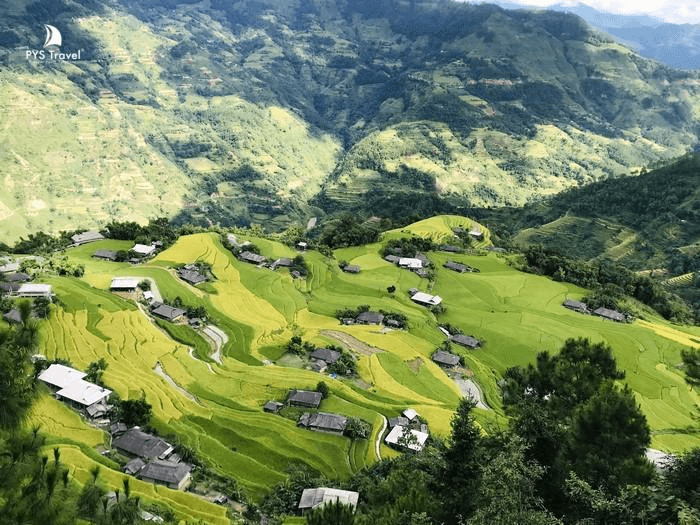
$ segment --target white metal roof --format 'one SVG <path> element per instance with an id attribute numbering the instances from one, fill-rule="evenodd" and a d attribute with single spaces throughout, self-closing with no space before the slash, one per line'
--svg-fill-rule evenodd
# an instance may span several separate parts
<path id="1" fill-rule="evenodd" d="M 442 302 L 442 298 L 439 296 L 434 296 L 427 294 L 423 292 L 418 292 L 411 297 L 412 301 L 418 302 L 423 304 L 436 305 L 440 304 Z"/>
<path id="2" fill-rule="evenodd" d="M 419 269 L 423 267 L 423 263 L 420 259 L 414 258 L 403 258 L 403 257 L 399 259 L 398 265 L 403 267 L 407 267 L 411 269 Z"/>
<path id="3" fill-rule="evenodd" d="M 38 378 L 46 383 L 60 388 L 64 388 L 74 381 L 79 380 L 86 376 L 88 374 L 61 364 L 51 364 L 48 368 L 41 373 Z"/>
<path id="4" fill-rule="evenodd" d="M 0 273 L 8 273 L 15 272 L 19 271 L 20 267 L 20 263 L 18 262 L 9 262 L 0 267 Z"/>
<path id="5" fill-rule="evenodd" d="M 18 291 L 18 295 L 51 295 L 52 291 L 52 286 L 47 284 L 26 283 L 21 285 Z"/>
<path id="6" fill-rule="evenodd" d="M 419 452 L 424 447 L 425 443 L 429 436 L 429 434 L 415 430 L 409 428 L 409 432 L 416 438 L 416 442 L 409 443 L 408 448 Z M 407 427 L 399 426 L 394 426 L 385 439 L 385 442 L 394 445 L 399 445 L 399 440 Z"/>
<path id="7" fill-rule="evenodd" d="M 156 247 L 152 245 L 135 244 L 133 248 L 131 249 L 136 253 L 142 255 L 149 255 L 153 253 L 155 251 Z"/>
<path id="8" fill-rule="evenodd" d="M 110 288 L 115 289 L 130 289 L 138 287 L 138 279 L 129 277 L 116 277 L 112 279 Z"/>
<path id="9" fill-rule="evenodd" d="M 144 291 L 143 295 L 145 300 L 150 300 L 154 299 L 154 297 L 153 292 L 149 291 Z"/>
<path id="10" fill-rule="evenodd" d="M 325 505 L 326 503 L 338 501 L 346 505 L 351 505 L 356 508 L 358 502 L 359 496 L 358 492 L 323 487 L 317 488 L 309 488 L 304 490 L 301 497 L 299 505 L 299 509 L 315 508 Z"/>
<path id="11" fill-rule="evenodd" d="M 85 406 L 89 406 L 94 404 L 109 396 L 112 392 L 109 390 L 83 380 L 84 379 L 77 379 L 72 382 L 62 389 L 57 392 L 57 396 L 62 397 L 81 404 Z"/>
<path id="12" fill-rule="evenodd" d="M 414 409 L 410 408 L 403 410 L 403 415 L 409 419 L 410 420 L 411 420 L 415 419 L 418 415 L 418 414 Z"/>

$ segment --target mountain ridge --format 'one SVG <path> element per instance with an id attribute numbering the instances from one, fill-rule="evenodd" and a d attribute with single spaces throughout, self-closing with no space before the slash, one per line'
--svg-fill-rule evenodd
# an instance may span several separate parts
<path id="1" fill-rule="evenodd" d="M 455 200 L 466 206 L 520 205 L 537 198 L 592 181 L 636 173 L 645 165 L 678 157 L 696 145 L 700 104 L 700 74 L 675 70 L 646 59 L 587 26 L 579 17 L 557 13 L 514 13 L 495 6 L 472 6 L 450 2 L 295 2 L 184 3 L 180 2 L 78 2 L 65 0 L 37 14 L 27 1 L 4 8 L 13 28 L 4 34 L 0 60 L 9 67 L 3 75 L 0 101 L 13 134 L 4 138 L 2 161 L 7 194 L 0 198 L 0 221 L 10 241 L 30 231 L 68 229 L 77 222 L 99 226 L 118 217 L 141 221 L 160 214 L 199 224 L 262 224 L 277 229 L 342 209 L 356 209 L 370 194 L 388 196 L 407 192 L 419 199 Z M 63 28 L 67 48 L 88 48 L 90 60 L 68 64 L 33 63 L 22 56 L 21 44 L 41 45 L 35 27 L 47 19 Z"/>

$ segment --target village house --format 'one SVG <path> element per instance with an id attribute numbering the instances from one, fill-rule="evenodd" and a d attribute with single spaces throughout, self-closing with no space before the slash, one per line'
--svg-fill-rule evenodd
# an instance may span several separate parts
<path id="1" fill-rule="evenodd" d="M 403 268 L 411 270 L 418 270 L 423 268 L 423 260 L 416 258 L 411 258 L 403 257 L 399 258 L 398 265 Z"/>
<path id="2" fill-rule="evenodd" d="M 473 226 L 469 232 L 469 235 L 475 239 L 481 241 L 479 240 L 483 240 L 484 235 L 483 232 L 478 228 L 479 227 Z"/>
<path id="3" fill-rule="evenodd" d="M 475 348 L 479 347 L 480 343 L 477 339 L 473 337 L 460 334 L 450 336 L 450 340 L 460 345 L 470 348 Z"/>
<path id="4" fill-rule="evenodd" d="M 347 418 L 341 415 L 321 412 L 316 413 L 304 413 L 300 418 L 298 424 L 301 427 L 317 431 L 339 434 L 343 433 L 347 424 Z"/>
<path id="5" fill-rule="evenodd" d="M 402 415 L 411 421 L 415 420 L 419 416 L 417 412 L 413 409 L 411 408 L 407 408 L 409 409 L 405 409 L 402 413 Z"/>
<path id="6" fill-rule="evenodd" d="M 178 274 L 181 279 L 190 284 L 194 286 L 203 282 L 208 278 L 197 271 L 183 268 L 183 269 L 178 270 Z"/>
<path id="7" fill-rule="evenodd" d="M 16 293 L 18 297 L 34 298 L 41 297 L 49 299 L 52 297 L 52 286 L 47 284 L 29 283 L 25 283 L 20 286 Z"/>
<path id="8" fill-rule="evenodd" d="M 146 257 L 151 255 L 155 252 L 156 248 L 155 244 L 148 245 L 138 244 L 137 242 L 131 250 L 139 257 Z"/>
<path id="9" fill-rule="evenodd" d="M 71 240 L 74 245 L 80 245 L 101 240 L 103 240 L 104 236 L 98 232 L 94 231 L 88 231 L 83 233 L 72 235 Z"/>
<path id="10" fill-rule="evenodd" d="M 306 488 L 302 493 L 298 507 L 303 513 L 308 510 L 320 507 L 332 502 L 338 502 L 356 508 L 359 498 L 358 492 L 323 487 L 317 488 Z"/>
<path id="11" fill-rule="evenodd" d="M 308 247 L 308 243 L 307 242 L 301 241 L 296 244 L 297 249 L 301 251 L 306 251 Z"/>
<path id="12" fill-rule="evenodd" d="M 287 258 L 278 258 L 278 259 L 274 261 L 271 265 L 271 269 L 275 269 L 278 267 L 285 267 L 289 268 L 293 265 L 293 261 L 291 259 Z"/>
<path id="13" fill-rule="evenodd" d="M 263 410 L 266 412 L 272 413 L 276 413 L 280 411 L 283 407 L 284 405 L 281 403 L 276 401 L 270 400 L 264 405 Z"/>
<path id="14" fill-rule="evenodd" d="M 459 273 L 464 273 L 468 271 L 469 271 L 469 267 L 463 264 L 451 261 L 449 261 L 445 263 L 444 262 L 443 267 L 444 267 Z"/>
<path id="15" fill-rule="evenodd" d="M 158 460 L 154 460 L 145 465 L 138 473 L 137 477 L 143 481 L 166 486 L 169 488 L 177 490 L 183 490 L 191 483 L 191 474 L 192 466 L 186 463 Z"/>
<path id="16" fill-rule="evenodd" d="M 380 313 L 368 311 L 369 312 L 363 312 L 359 314 L 356 318 L 356 323 L 361 324 L 372 324 L 377 325 L 381 324 L 384 318 L 384 315 Z"/>
<path id="17" fill-rule="evenodd" d="M 16 309 L 13 309 L 2 315 L 4 316 L 3 317 L 8 323 L 13 324 L 19 324 L 23 321 L 22 320 L 20 312 Z"/>
<path id="18" fill-rule="evenodd" d="M 134 458 L 126 464 L 122 470 L 125 473 L 129 475 L 135 476 L 146 466 L 146 462 L 140 458 Z"/>
<path id="19" fill-rule="evenodd" d="M 244 251 L 239 254 L 238 258 L 242 261 L 258 265 L 264 263 L 267 259 L 263 256 L 248 251 Z"/>
<path id="20" fill-rule="evenodd" d="M 588 314 L 590 311 L 587 305 L 583 302 L 570 299 L 567 299 L 563 304 L 563 306 L 569 309 L 582 313 Z"/>
<path id="21" fill-rule="evenodd" d="M 151 313 L 156 316 L 160 317 L 166 320 L 173 322 L 177 320 L 184 315 L 185 315 L 186 311 L 182 309 L 166 305 L 162 303 L 158 302 L 154 302 L 151 306 Z"/>
<path id="22" fill-rule="evenodd" d="M 13 273 L 7 275 L 3 278 L 6 282 L 15 283 L 19 283 L 26 282 L 31 280 L 31 276 L 25 273 L 21 272 Z"/>
<path id="23" fill-rule="evenodd" d="M 601 307 L 592 312 L 596 315 L 605 319 L 606 319 L 618 322 L 625 322 L 627 317 L 623 313 L 613 310 Z"/>
<path id="24" fill-rule="evenodd" d="M 400 417 L 390 418 L 388 421 L 388 426 L 390 429 L 396 426 L 408 426 L 410 422 L 409 422 L 408 418 L 407 418 L 403 416 L 398 416 Z"/>
<path id="25" fill-rule="evenodd" d="M 422 292 L 418 292 L 411 296 L 412 300 L 417 303 L 426 306 L 436 306 L 442 303 L 442 298 L 439 296 L 433 296 Z"/>
<path id="26" fill-rule="evenodd" d="M 137 278 L 127 277 L 116 277 L 111 280 L 110 289 L 111 291 L 126 292 L 133 292 L 137 289 L 139 281 Z"/>
<path id="27" fill-rule="evenodd" d="M 432 359 L 436 363 L 442 366 L 448 367 L 452 367 L 460 365 L 460 360 L 459 356 L 453 354 L 439 349 L 433 354 Z"/>
<path id="28" fill-rule="evenodd" d="M 319 408 L 322 399 L 322 395 L 320 392 L 300 390 L 291 390 L 287 400 L 290 405 L 299 406 L 310 408 Z"/>
<path id="29" fill-rule="evenodd" d="M 17 292 L 21 286 L 19 283 L 0 283 L 0 295 L 11 295 Z"/>
<path id="30" fill-rule="evenodd" d="M 346 265 L 342 268 L 344 272 L 349 273 L 356 274 L 360 273 L 360 267 L 361 266 L 348 264 L 349 265 Z"/>
<path id="31" fill-rule="evenodd" d="M 20 268 L 20 263 L 15 261 L 16 262 L 8 262 L 0 266 L 0 273 L 11 273 L 18 272 Z"/>
<path id="32" fill-rule="evenodd" d="M 90 417 L 98 417 L 105 414 L 109 408 L 106 403 L 111 391 L 83 380 L 87 374 L 83 372 L 61 364 L 53 363 L 37 377 L 54 391 L 57 398 L 66 400 L 70 404 L 79 410 L 85 410 Z"/>
<path id="33" fill-rule="evenodd" d="M 52 364 L 39 375 L 38 379 L 48 385 L 54 392 L 67 386 L 74 381 L 82 379 L 87 375 L 86 373 L 58 363 Z"/>
<path id="34" fill-rule="evenodd" d="M 112 440 L 112 446 L 129 457 L 137 457 L 145 459 L 165 459 L 173 453 L 174 447 L 160 438 L 144 432 L 138 427 L 133 427 L 126 432 Z"/>
<path id="35" fill-rule="evenodd" d="M 439 249 L 444 252 L 459 253 L 461 250 L 458 246 L 450 245 L 441 245 Z"/>
<path id="36" fill-rule="evenodd" d="M 335 363 L 339 359 L 341 355 L 338 351 L 330 349 L 324 348 L 317 348 L 311 353 L 310 358 L 322 361 L 329 365 Z"/>
<path id="37" fill-rule="evenodd" d="M 390 445 L 401 448 L 408 448 L 415 451 L 421 451 L 424 447 L 425 443 L 429 437 L 428 433 L 402 426 L 394 426 L 386 437 L 385 442 Z M 402 443 L 404 440 L 404 433 L 409 435 L 408 441 L 405 445 Z"/>
<path id="38" fill-rule="evenodd" d="M 98 250 L 93 253 L 92 257 L 111 261 L 115 262 L 117 258 L 117 252 L 109 250 Z"/>
<path id="39" fill-rule="evenodd" d="M 383 258 L 386 260 L 386 261 L 397 265 L 400 259 L 398 256 L 394 255 L 388 255 Z"/>

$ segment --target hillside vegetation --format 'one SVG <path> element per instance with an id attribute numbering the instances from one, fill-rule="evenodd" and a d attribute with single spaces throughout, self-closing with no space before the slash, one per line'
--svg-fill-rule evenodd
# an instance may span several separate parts
<path id="1" fill-rule="evenodd" d="M 271 230 L 342 208 L 380 213 L 388 200 L 420 210 L 428 202 L 477 206 L 514 205 L 596 180 L 633 173 L 650 163 L 679 156 L 695 145 L 698 116 L 698 74 L 675 70 L 639 56 L 571 14 L 510 12 L 494 6 L 443 1 L 381 2 L 213 1 L 209 4 L 169 1 L 64 1 L 44 10 L 20 1 L 0 5 L 7 28 L 0 36 L 0 121 L 5 131 L 0 156 L 5 191 L 0 196 L 0 223 L 8 241 L 38 229 L 56 232 L 79 223 L 87 227 L 122 218 L 141 220 L 164 214 L 205 225 L 265 223 Z M 63 31 L 65 52 L 82 49 L 84 60 L 67 64 L 26 59 L 24 46 L 38 49 L 48 20 Z"/>
<path id="2" fill-rule="evenodd" d="M 67 359 L 80 370 L 102 357 L 108 364 L 102 379 L 124 399 L 145 398 L 153 407 L 153 425 L 162 435 L 176 435 L 214 469 L 235 479 L 254 501 L 288 477 L 290 463 L 310 468 L 332 479 L 345 479 L 377 461 L 376 446 L 384 417 L 394 417 L 409 406 L 420 412 L 434 437 L 448 436 L 452 414 L 463 395 L 455 382 L 430 359 L 435 349 L 445 342 L 437 324 L 450 325 L 478 338 L 482 347 L 472 351 L 453 345 L 452 350 L 465 360 L 465 374 L 476 382 L 488 409 L 473 409 L 477 421 L 486 430 L 506 424 L 499 383 L 508 367 L 528 365 L 542 349 L 555 354 L 568 338 L 584 337 L 608 344 L 649 424 L 652 446 L 667 451 L 682 451 L 699 444 L 692 412 L 700 400 L 680 369 L 682 349 L 700 347 L 697 329 L 670 325 L 648 310 L 640 310 L 645 319 L 629 324 L 614 323 L 567 310 L 560 305 L 567 298 L 580 298 L 587 292 L 573 285 L 514 270 L 506 258 L 476 248 L 461 254 L 432 251 L 427 254 L 434 267 L 434 281 L 425 280 L 382 259 L 381 249 L 390 240 L 420 236 L 438 243 L 451 242 L 453 228 L 480 227 L 485 234 L 481 249 L 490 246 L 488 230 L 466 217 L 440 216 L 385 233 L 378 243 L 334 250 L 332 259 L 312 250 L 303 254 L 309 270 L 308 279 L 292 279 L 287 270 L 259 268 L 235 259 L 213 232 L 185 235 L 149 263 L 138 266 L 94 260 L 91 255 L 96 249 L 124 249 L 126 241 L 104 240 L 65 251 L 69 262 L 86 265 L 83 278 L 47 276 L 61 302 L 41 328 L 41 348 L 48 358 Z M 205 307 L 212 322 L 228 334 L 222 365 L 174 340 L 132 302 L 106 291 L 113 275 L 151 278 L 167 302 L 179 297 L 185 305 Z M 289 388 L 313 388 L 322 378 L 331 391 L 320 410 L 361 418 L 373 427 L 369 438 L 357 440 L 301 429 L 292 418 L 262 412 L 262 404 L 271 399 L 285 400 Z M 32 420 L 41 423 L 50 440 L 66 450 L 65 459 L 84 483 L 89 465 L 101 462 L 105 479 L 118 482 L 114 464 L 98 460 L 93 448 L 105 439 L 53 399 L 45 398 L 36 406 Z M 300 367 L 299 361 L 285 354 L 285 346 L 294 334 L 319 346 L 340 343 L 356 355 L 357 378 L 332 378 Z M 340 325 L 335 313 L 362 305 L 407 316 L 407 330 L 387 330 L 371 325 Z M 160 501 L 183 515 L 217 521 L 217 510 L 207 505 L 190 506 L 182 493 L 155 492 L 136 482 L 132 490 L 149 500 Z M 210 263 L 215 280 L 202 289 L 188 286 L 170 271 L 175 265 L 195 261 Z M 270 259 L 293 256 L 295 251 L 273 239 L 258 237 L 238 231 L 239 242 L 250 240 Z M 432 311 L 409 300 L 410 287 L 442 296 L 444 309 Z M 447 260 L 460 262 L 481 271 L 460 274 L 442 267 Z M 360 266 L 360 274 L 344 273 L 337 267 L 340 260 Z M 382 444 L 379 449 L 383 458 L 397 453 Z M 154 370 L 158 363 L 177 388 Z"/>

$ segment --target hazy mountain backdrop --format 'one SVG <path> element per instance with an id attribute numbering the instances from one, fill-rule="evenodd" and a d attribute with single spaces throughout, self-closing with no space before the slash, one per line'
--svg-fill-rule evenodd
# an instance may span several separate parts
<path id="1" fill-rule="evenodd" d="M 102 224 L 112 219 L 143 219 L 164 214 L 202 222 L 264 223 L 269 229 L 344 208 L 361 208 L 368 197 L 403 200 L 409 206 L 427 197 L 476 206 L 516 205 L 596 180 L 638 173 L 642 167 L 676 157 L 696 147 L 700 118 L 700 74 L 674 69 L 643 57 L 573 15 L 553 12 L 508 11 L 492 5 L 473 6 L 449 1 L 383 1 L 261 0 L 185 2 L 170 0 L 59 0 L 50 3 L 12 0 L 0 6 L 5 29 L 0 32 L 0 178 L 0 230 L 5 241 L 39 229 L 53 230 Z M 67 62 L 27 59 L 27 49 L 41 49 L 46 23 L 62 31 L 64 53 L 81 51 L 82 61 Z"/>

